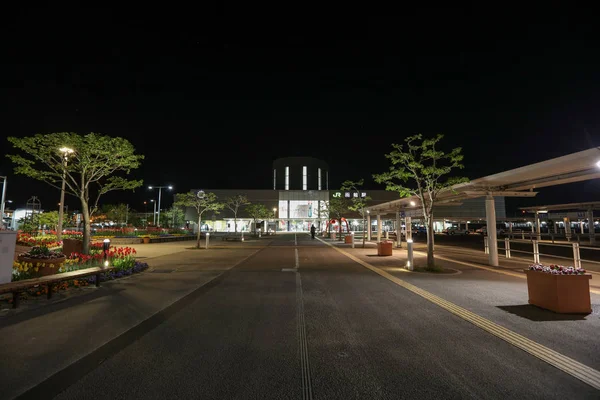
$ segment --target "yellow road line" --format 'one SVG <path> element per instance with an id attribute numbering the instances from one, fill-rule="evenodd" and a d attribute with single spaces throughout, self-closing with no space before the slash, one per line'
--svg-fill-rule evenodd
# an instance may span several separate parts
<path id="1" fill-rule="evenodd" d="M 368 269 L 396 284 L 422 297 L 480 328 L 546 362 L 591 386 L 600 390 L 600 371 L 596 370 L 512 331 L 448 301 L 392 275 L 352 255 L 341 249 L 323 241 L 332 248 Z M 468 265 L 469 263 L 459 262 Z"/>

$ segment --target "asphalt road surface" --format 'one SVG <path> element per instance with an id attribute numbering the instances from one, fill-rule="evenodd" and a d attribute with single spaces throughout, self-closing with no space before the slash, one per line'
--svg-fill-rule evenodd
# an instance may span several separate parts
<path id="1" fill-rule="evenodd" d="M 271 244 L 215 280 L 167 308 L 78 362 L 69 373 L 56 378 L 55 385 L 68 388 L 57 395 L 51 382 L 44 386 L 47 395 L 62 399 L 430 399 L 599 399 L 600 392 L 592 387 L 364 267 L 338 251 L 306 234 L 278 235 Z"/>

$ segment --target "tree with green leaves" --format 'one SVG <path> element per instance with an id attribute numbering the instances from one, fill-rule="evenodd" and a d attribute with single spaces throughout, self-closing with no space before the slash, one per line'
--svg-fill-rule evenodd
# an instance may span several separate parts
<path id="1" fill-rule="evenodd" d="M 225 206 L 225 204 L 218 202 L 218 199 L 215 193 L 202 191 L 197 193 L 193 192 L 183 193 L 175 195 L 175 200 L 173 204 L 176 207 L 191 207 L 195 209 L 198 215 L 198 227 L 196 248 L 200 248 L 201 228 L 202 215 L 207 211 L 212 211 L 218 214 Z"/>
<path id="2" fill-rule="evenodd" d="M 363 242 L 362 247 L 365 248 L 366 234 L 366 211 L 365 209 L 368 203 L 372 199 L 368 196 L 362 196 L 361 188 L 364 183 L 364 179 L 355 182 L 353 181 L 347 180 L 342 183 L 341 188 L 342 191 L 349 191 L 353 193 L 353 196 L 350 203 L 348 207 L 350 210 L 359 212 L 363 219 Z"/>
<path id="3" fill-rule="evenodd" d="M 106 205 L 101 208 L 104 212 L 107 220 L 111 221 L 120 226 L 127 225 L 129 217 L 130 209 L 128 204 L 122 204 L 110 205 Z"/>
<path id="4" fill-rule="evenodd" d="M 234 216 L 234 232 L 237 233 L 237 215 L 240 207 L 249 204 L 247 196 L 243 195 L 236 195 L 226 199 L 225 206 L 233 212 Z"/>
<path id="5" fill-rule="evenodd" d="M 91 219 L 98 206 L 98 202 L 102 195 L 115 190 L 132 190 L 143 185 L 143 180 L 130 180 L 126 178 L 133 170 L 139 168 L 145 156 L 136 154 L 134 146 L 127 139 L 92 133 L 82 135 L 70 132 L 39 134 L 25 138 L 8 137 L 8 140 L 20 154 L 6 154 L 15 165 L 15 172 L 46 183 L 60 191 L 64 177 L 65 193 L 74 196 L 80 200 L 83 219 L 83 252 L 89 254 L 91 234 Z M 66 156 L 65 147 L 73 151 Z"/>
<path id="6" fill-rule="evenodd" d="M 185 217 L 185 212 L 181 207 L 177 207 L 173 205 L 172 207 L 164 212 L 164 219 L 166 223 L 164 225 L 172 228 L 176 228 L 178 226 L 182 225 Z M 161 218 L 163 216 L 161 213 Z"/>
<path id="7" fill-rule="evenodd" d="M 58 211 L 48 211 L 50 212 L 45 212 L 38 214 L 38 223 L 42 226 L 46 226 L 52 229 L 52 230 L 56 230 L 57 229 L 58 221 L 59 218 Z"/>
<path id="8" fill-rule="evenodd" d="M 434 250 L 433 211 L 434 204 L 441 193 L 452 190 L 453 185 L 470 181 L 466 177 L 445 177 L 455 169 L 460 169 L 464 167 L 462 163 L 463 158 L 462 148 L 458 147 L 446 153 L 438 148 L 438 144 L 444 136 L 440 134 L 432 138 L 424 139 L 420 133 L 406 138 L 404 144 L 392 144 L 393 150 L 385 156 L 391 161 L 390 171 L 373 175 L 376 182 L 386 184 L 386 190 L 398 192 L 401 197 L 416 196 L 420 201 L 427 232 L 427 269 L 435 270 Z M 410 180 L 411 184 L 407 184 Z"/>
<path id="9" fill-rule="evenodd" d="M 334 197 L 326 202 L 321 202 L 321 207 L 319 211 L 319 216 L 326 216 L 328 221 L 327 227 L 329 236 L 331 236 L 331 220 L 332 218 L 337 220 L 339 224 L 339 232 L 341 237 L 342 231 L 342 221 L 343 215 L 347 214 L 349 210 L 349 205 L 348 201 L 344 198 L 338 197 Z"/>
<path id="10" fill-rule="evenodd" d="M 255 203 L 247 205 L 246 209 L 247 214 L 253 219 L 254 226 L 257 227 L 257 220 L 263 220 L 268 219 L 274 217 L 273 211 L 263 204 Z"/>

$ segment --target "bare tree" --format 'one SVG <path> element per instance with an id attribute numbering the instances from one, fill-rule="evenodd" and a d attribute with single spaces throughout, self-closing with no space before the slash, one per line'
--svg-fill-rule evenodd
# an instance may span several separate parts
<path id="1" fill-rule="evenodd" d="M 344 191 L 350 191 L 354 194 L 351 200 L 351 203 L 348 207 L 350 210 L 359 212 L 363 219 L 363 242 L 362 247 L 365 248 L 366 234 L 365 224 L 366 224 L 366 209 L 367 203 L 372 199 L 368 196 L 364 196 L 360 189 L 364 183 L 364 179 L 355 182 L 347 180 L 342 183 L 341 189 Z"/>
<path id="2" fill-rule="evenodd" d="M 196 248 L 200 248 L 201 230 L 202 214 L 207 211 L 213 211 L 217 213 L 224 208 L 224 204 L 217 201 L 217 197 L 214 193 L 208 192 L 200 192 L 196 193 L 190 192 L 189 193 L 175 194 L 175 202 L 172 204 L 176 207 L 192 207 L 198 212 L 198 228 Z"/>
<path id="3" fill-rule="evenodd" d="M 226 199 L 225 206 L 233 212 L 234 216 L 234 232 L 237 233 L 237 216 L 239 208 L 244 205 L 249 204 L 248 198 L 244 195 L 236 195 Z"/>

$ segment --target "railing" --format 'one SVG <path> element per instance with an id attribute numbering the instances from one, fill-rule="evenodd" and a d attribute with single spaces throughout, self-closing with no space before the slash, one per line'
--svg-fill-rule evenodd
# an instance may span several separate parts
<path id="1" fill-rule="evenodd" d="M 581 246 L 579 242 L 574 242 L 567 244 L 562 244 L 541 242 L 537 239 L 533 239 L 529 241 L 517 240 L 507 237 L 503 239 L 497 239 L 498 242 L 504 242 L 504 247 L 498 247 L 498 251 L 504 251 L 507 259 L 511 258 L 513 253 L 531 254 L 533 263 L 540 263 L 541 256 L 550 258 L 572 260 L 575 267 L 581 267 L 582 261 L 589 263 L 600 264 L 600 251 L 600 247 L 585 246 Z M 562 255 L 558 254 L 540 253 L 540 246 L 550 249 L 556 249 L 555 253 L 559 252 L 564 254 Z M 484 252 L 489 255 L 489 237 L 484 235 Z M 599 261 L 581 258 L 581 249 L 591 255 Z M 512 248 L 511 244 L 518 245 L 522 248 L 531 243 L 531 251 Z M 564 256 L 572 252 L 572 256 Z"/>
<path id="2" fill-rule="evenodd" d="M 585 240 L 589 240 L 589 234 L 582 234 L 574 232 L 569 236 L 565 234 L 561 233 L 542 233 L 538 235 L 536 232 L 526 231 L 513 231 L 504 233 L 505 236 L 513 239 L 530 240 L 550 240 L 553 244 L 557 241 L 577 242 L 580 243 Z M 600 237 L 600 233 L 598 233 L 599 238 Z"/>

